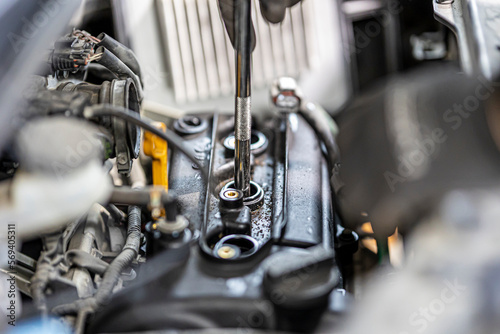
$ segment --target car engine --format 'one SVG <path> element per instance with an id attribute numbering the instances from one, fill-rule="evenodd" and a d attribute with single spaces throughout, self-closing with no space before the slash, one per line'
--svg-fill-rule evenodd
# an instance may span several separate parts
<path id="1" fill-rule="evenodd" d="M 10 333 L 288 333 L 471 333 L 497 333 L 499 302 L 498 223 L 500 144 L 498 79 L 500 74 L 500 4 L 488 0 L 382 1 L 346 0 L 105 0 L 19 2 L 7 0 L 0 7 L 0 52 L 2 59 L 0 78 L 0 278 L 1 330 Z"/>

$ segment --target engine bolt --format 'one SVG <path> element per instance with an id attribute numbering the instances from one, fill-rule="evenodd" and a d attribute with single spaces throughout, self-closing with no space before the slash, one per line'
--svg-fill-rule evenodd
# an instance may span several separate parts
<path id="1" fill-rule="evenodd" d="M 124 155 L 126 154 L 120 153 L 117 158 L 117 160 L 118 164 L 122 165 L 126 164 L 127 160 L 126 156 Z"/>

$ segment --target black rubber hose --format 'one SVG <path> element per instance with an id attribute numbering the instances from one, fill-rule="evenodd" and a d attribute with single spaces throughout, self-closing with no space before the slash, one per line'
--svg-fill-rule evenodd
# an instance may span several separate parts
<path id="1" fill-rule="evenodd" d="M 97 46 L 103 46 L 107 49 L 117 57 L 137 75 L 142 83 L 142 74 L 141 70 L 140 65 L 133 51 L 129 48 L 119 42 L 105 33 L 102 33 L 96 37 L 101 40 L 100 41 Z"/>
<path id="2" fill-rule="evenodd" d="M 111 52 L 103 46 L 99 46 L 94 53 L 103 55 L 97 60 L 95 62 L 105 67 L 116 75 L 121 79 L 133 78 L 135 77 L 135 73 L 117 57 Z"/>
<path id="3" fill-rule="evenodd" d="M 128 224 L 127 237 L 126 242 L 123 249 L 130 249 L 134 251 L 137 255 L 139 251 L 140 244 L 141 228 L 141 209 L 139 206 L 135 206 L 131 205 L 128 211 Z"/>
<path id="4" fill-rule="evenodd" d="M 324 144 L 327 151 L 327 160 L 330 167 L 332 170 L 336 164 L 340 162 L 340 151 L 336 142 L 334 134 L 332 130 L 332 124 L 333 120 L 330 115 L 320 108 L 318 108 L 312 103 L 307 103 L 300 109 L 300 113 L 311 127 L 313 128 L 319 138 Z"/>
<path id="5" fill-rule="evenodd" d="M 93 297 L 58 306 L 52 310 L 53 313 L 62 315 L 67 314 L 75 314 L 80 310 L 85 308 L 94 311 L 107 304 L 111 298 L 113 290 L 117 283 L 122 272 L 131 265 L 132 261 L 136 258 L 139 250 L 141 230 L 141 209 L 136 206 L 130 206 L 128 214 L 128 225 L 126 242 L 122 251 L 111 263 L 104 274 L 102 282 L 96 293 Z"/>
<path id="6" fill-rule="evenodd" d="M 95 63 L 102 65 L 108 69 L 120 79 L 124 79 L 131 78 L 136 86 L 139 95 L 139 99 L 142 100 L 143 95 L 142 86 L 138 76 L 123 62 L 115 55 L 110 51 L 103 46 L 99 46 L 94 53 L 99 54 L 103 55 L 95 61 Z"/>
<path id="7" fill-rule="evenodd" d="M 184 140 L 173 132 L 168 130 L 164 132 L 153 125 L 151 120 L 127 109 L 107 104 L 99 104 L 101 105 L 96 105 L 86 108 L 84 112 L 84 117 L 88 119 L 95 117 L 110 116 L 117 117 L 136 125 L 153 134 L 163 139 L 180 151 L 194 164 L 198 166 L 204 180 L 208 185 L 208 174 L 201 164 L 199 160 L 195 158 L 192 152 L 192 149 L 186 146 Z"/>
<path id="8" fill-rule="evenodd" d="M 313 129 L 320 140 L 324 145 L 326 149 L 326 157 L 329 169 L 330 183 L 332 194 L 332 198 L 334 205 L 334 212 L 344 221 L 344 215 L 342 211 L 338 196 L 342 188 L 342 184 L 338 176 L 338 172 L 341 159 L 340 154 L 340 150 L 336 141 L 334 132 L 336 127 L 332 118 L 324 109 L 318 107 L 313 103 L 305 103 L 300 109 L 300 113 L 306 121 Z"/>
<path id="9" fill-rule="evenodd" d="M 92 62 L 88 65 L 87 69 L 88 73 L 105 81 L 111 81 L 118 78 L 117 75 L 116 75 L 104 66 L 100 64 L 93 62 Z"/>

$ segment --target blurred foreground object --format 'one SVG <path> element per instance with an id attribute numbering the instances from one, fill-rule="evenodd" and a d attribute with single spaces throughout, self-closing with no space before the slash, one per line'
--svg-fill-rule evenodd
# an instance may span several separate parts
<path id="1" fill-rule="evenodd" d="M 3 181 L 0 185 L 0 221 L 16 223 L 19 236 L 27 238 L 58 230 L 69 221 L 76 219 L 90 209 L 93 204 L 107 199 L 111 190 L 111 186 L 107 172 L 102 165 L 101 143 L 96 135 L 96 130 L 86 122 L 63 118 L 46 118 L 31 123 L 23 128 L 17 137 L 17 150 L 21 167 L 11 181 Z M 7 230 L 3 228 L 2 233 Z"/>
<path id="2" fill-rule="evenodd" d="M 355 225 L 359 222 L 361 212 L 369 212 L 375 234 L 390 236 L 398 225 L 403 232 L 433 207 L 444 193 L 453 189 L 490 187 L 498 183 L 499 177 L 500 154 L 491 136 L 485 113 L 485 103 L 497 89 L 482 77 L 474 79 L 456 73 L 455 69 L 429 68 L 393 79 L 363 97 L 353 105 L 340 125 L 339 145 L 342 153 L 341 178 L 345 185 L 340 194 L 348 223 Z"/>
<path id="3" fill-rule="evenodd" d="M 468 190 L 450 191 L 412 234 L 406 244 L 406 251 L 413 255 L 407 259 L 405 267 L 398 271 L 388 268 L 370 276 L 365 287 L 366 295 L 349 316 L 342 334 L 352 334 L 368 332 L 375 334 L 396 333 L 427 333 L 431 334 L 452 333 L 459 334 L 478 333 L 491 334 L 498 333 L 500 309 L 498 302 L 500 291 L 497 283 L 500 272 L 498 239 L 500 232 L 498 221 L 500 217 L 500 192 L 498 187 L 493 187 L 487 190 Z"/>
<path id="4" fill-rule="evenodd" d="M 66 1 L 60 4 L 52 0 L 43 0 L 38 2 L 28 4 L 16 1 L 8 1 L 2 4 L 0 12 L 2 18 L 0 28 L 0 57 L 2 61 L 0 65 L 0 99 L 2 103 L 0 115 L 0 151 L 7 142 L 6 140 L 12 132 L 13 128 L 9 125 L 17 121 L 17 114 L 21 111 L 17 108 L 23 92 L 19 87 L 24 87 L 28 81 L 27 78 L 34 73 L 41 67 L 39 55 L 44 53 L 46 46 L 51 42 L 52 37 L 62 33 L 66 26 L 80 6 L 81 1 Z M 36 24 L 38 18 L 44 22 L 41 27 Z"/>

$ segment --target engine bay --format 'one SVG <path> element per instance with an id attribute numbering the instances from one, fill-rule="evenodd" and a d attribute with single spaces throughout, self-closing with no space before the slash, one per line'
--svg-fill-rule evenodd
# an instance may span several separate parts
<path id="1" fill-rule="evenodd" d="M 496 220 L 498 216 L 499 106 L 497 87 L 500 65 L 495 24 L 500 7 L 487 1 L 396 1 L 228 0 L 74 1 L 45 0 L 30 7 L 7 2 L 0 15 L 22 22 L 5 30 L 5 72 L 0 77 L 2 112 L 0 119 L 0 191 L 1 303 L 5 322 L 0 328 L 8 333 L 343 333 L 418 333 L 467 332 L 495 333 L 498 327 Z M 157 25 L 136 19 L 138 14 L 154 18 Z"/>

